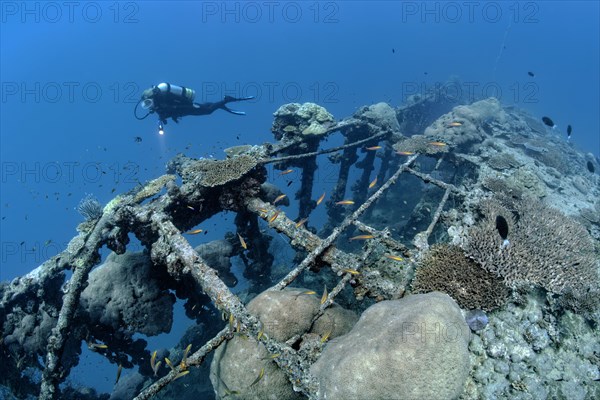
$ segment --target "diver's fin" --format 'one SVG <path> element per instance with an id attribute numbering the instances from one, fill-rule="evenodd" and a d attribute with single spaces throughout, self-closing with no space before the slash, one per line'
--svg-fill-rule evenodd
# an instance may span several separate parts
<path id="1" fill-rule="evenodd" d="M 246 113 L 242 111 L 239 111 L 233 110 L 224 105 L 221 108 L 226 111 L 233 114 L 240 115 L 246 115 Z"/>
<path id="2" fill-rule="evenodd" d="M 250 100 L 255 98 L 255 96 L 250 96 L 246 97 L 236 98 L 231 96 L 227 96 L 226 94 L 223 101 L 226 103 L 238 101 Z"/>

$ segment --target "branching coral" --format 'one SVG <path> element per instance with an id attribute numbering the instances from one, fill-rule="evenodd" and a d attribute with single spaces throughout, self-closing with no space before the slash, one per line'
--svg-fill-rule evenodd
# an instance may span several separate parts
<path id="1" fill-rule="evenodd" d="M 469 231 L 468 239 L 464 247 L 465 252 L 485 269 L 502 277 L 510 284 L 536 284 L 555 294 L 571 293 L 576 297 L 584 296 L 590 289 L 598 285 L 598 258 L 594 251 L 593 241 L 584 227 L 572 219 L 565 216 L 559 211 L 548 206 L 537 200 L 529 198 L 514 202 L 514 210 L 510 210 L 496 199 L 486 200 L 481 203 L 483 219 Z M 500 214 L 508 221 L 510 246 L 502 247 L 503 241 L 496 228 L 496 218 Z"/>
<path id="2" fill-rule="evenodd" d="M 478 264 L 466 256 L 459 247 L 446 244 L 440 244 L 431 247 L 422 260 L 416 271 L 415 278 L 412 284 L 413 290 L 417 293 L 425 293 L 435 291 L 439 291 L 449 294 L 464 309 L 480 309 L 489 311 L 499 307 L 506 302 L 510 294 L 509 290 L 498 276 L 485 270 Z"/>

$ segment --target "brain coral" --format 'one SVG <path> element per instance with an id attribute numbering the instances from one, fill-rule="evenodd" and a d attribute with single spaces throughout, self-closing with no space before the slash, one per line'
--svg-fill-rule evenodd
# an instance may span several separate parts
<path id="1" fill-rule="evenodd" d="M 456 303 L 447 294 L 435 293 L 412 295 L 399 300 L 382 301 L 368 308 L 351 331 L 347 334 L 331 341 L 311 369 L 311 373 L 319 380 L 319 399 L 337 400 L 360 399 L 429 399 L 455 399 L 461 394 L 469 372 L 469 355 L 468 351 L 469 329 Z"/>
<path id="2" fill-rule="evenodd" d="M 210 378 L 218 398 L 224 398 L 232 391 L 239 392 L 234 398 L 254 399 L 259 400 L 268 399 L 279 400 L 305 398 L 294 391 L 291 384 L 282 370 L 274 363 L 264 345 L 253 338 L 244 338 L 236 336 L 216 350 L 211 367 Z M 303 294 L 306 289 L 296 288 L 288 288 L 281 291 L 265 291 L 252 300 L 248 305 L 248 310 L 262 321 L 264 334 L 279 341 L 285 341 L 296 335 L 303 335 L 309 331 L 321 335 L 331 331 L 331 338 L 347 333 L 357 319 L 355 314 L 335 304 L 331 307 L 311 325 L 312 320 L 318 311 L 320 303 L 316 296 Z M 264 375 L 259 384 L 251 385 L 263 367 Z"/>
<path id="3" fill-rule="evenodd" d="M 166 290 L 161 288 L 158 279 L 152 272 L 152 264 L 149 257 L 146 253 L 126 253 L 122 255 L 111 253 L 107 258 L 105 263 L 92 271 L 89 280 L 89 284 L 81 294 L 81 306 L 89 313 L 92 320 L 113 327 L 115 330 L 125 328 L 150 336 L 170 331 L 173 319 L 173 305 L 176 298 Z"/>

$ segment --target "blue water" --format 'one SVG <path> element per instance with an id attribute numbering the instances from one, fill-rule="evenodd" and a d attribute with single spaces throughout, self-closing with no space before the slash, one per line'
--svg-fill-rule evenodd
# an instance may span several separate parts
<path id="1" fill-rule="evenodd" d="M 337 119 L 349 116 L 360 106 L 386 100 L 396 107 L 410 95 L 435 87 L 455 76 L 463 82 L 459 89 L 474 100 L 495 95 L 503 104 L 520 106 L 538 117 L 551 116 L 563 136 L 567 125 L 572 124 L 574 145 L 600 156 L 599 2 L 558 2 L 457 2 L 271 2 L 77 2 L 71 5 L 61 2 L 1 2 L 0 46 L 1 222 L 0 280 L 5 281 L 26 273 L 65 247 L 82 218 L 74 208 L 85 194 L 94 194 L 102 204 L 139 183 L 163 174 L 165 163 L 179 151 L 193 157 L 224 158 L 223 148 L 241 144 L 257 144 L 274 140 L 270 132 L 273 112 L 283 103 L 312 101 L 325 106 Z M 179 125 L 169 121 L 164 136 L 158 135 L 154 115 L 140 122 L 133 117 L 133 109 L 144 89 L 164 81 L 193 88 L 198 102 L 219 100 L 225 95 L 255 95 L 257 99 L 232 106 L 248 113 L 242 117 L 218 111 L 208 116 L 183 118 Z M 220 238 L 233 219 L 232 215 L 228 223 L 211 229 L 199 242 Z M 110 391 L 106 384 L 99 381 L 96 386 Z"/>

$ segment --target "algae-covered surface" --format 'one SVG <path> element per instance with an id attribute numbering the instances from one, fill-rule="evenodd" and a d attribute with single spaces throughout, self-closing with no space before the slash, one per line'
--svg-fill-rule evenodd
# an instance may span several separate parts
<path id="1" fill-rule="evenodd" d="M 292 168 L 311 175 L 311 160 L 320 155 L 303 151 L 304 134 L 300 131 L 260 150 L 248 147 L 220 162 L 179 157 L 170 162 L 170 173 L 118 198 L 102 209 L 89 201 L 86 224 L 75 245 L 33 272 L 1 286 L 3 339 L 0 345 L 8 361 L 2 365 L 4 390 L 25 397 L 37 394 L 29 385 L 40 380 L 66 398 L 82 398 L 85 389 L 61 385 L 63 373 L 78 366 L 80 343 L 129 373 L 117 383 L 110 398 L 170 398 L 189 392 L 216 398 L 441 398 L 594 398 L 598 396 L 600 342 L 596 327 L 599 321 L 599 269 L 600 227 L 593 217 L 600 206 L 600 176 L 586 167 L 596 161 L 555 136 L 528 128 L 526 110 L 503 108 L 497 99 L 490 98 L 470 104 L 457 105 L 438 117 L 422 135 L 407 138 L 399 131 L 388 131 L 390 115 L 399 115 L 390 105 L 365 106 L 323 136 L 342 135 L 346 144 L 337 151 L 340 169 L 336 186 L 351 184 L 351 197 L 313 200 L 307 217 L 293 221 L 288 209 L 294 202 L 276 180 L 268 183 L 264 168 L 275 160 L 284 177 Z M 202 233 L 203 220 L 230 210 L 237 213 L 237 231 L 193 249 L 185 239 Z M 153 350 L 138 334 L 150 337 L 172 331 L 177 304 L 182 304 L 190 324 L 176 346 Z M 560 174 L 522 144 L 524 138 L 557 150 L 573 164 L 572 172 Z M 280 253 L 273 252 L 272 241 L 285 236 L 299 261 L 293 269 L 279 268 Z M 365 172 L 374 169 L 379 180 L 352 178 L 343 170 L 358 160 Z M 115 252 L 94 269 L 96 248 L 104 243 Z M 128 250 L 127 231 L 135 234 L 147 249 L 141 252 Z M 320 207 L 328 212 L 325 224 L 310 217 Z M 240 278 L 231 270 L 237 258 L 246 267 Z M 54 371 L 45 366 L 44 357 L 58 365 Z M 85 398 L 105 398 L 89 389 Z M 73 271 L 73 277 L 64 283 L 64 271 Z M 62 323 L 69 328 L 59 333 L 55 327 Z M 421 188 L 407 194 L 407 186 Z M 41 391 L 41 398 L 56 396 Z"/>
<path id="2" fill-rule="evenodd" d="M 313 83 L 300 96 L 289 98 L 304 78 L 280 85 L 269 80 L 266 88 L 286 87 L 287 97 L 279 99 L 245 92 L 260 85 L 255 81 L 234 93 L 218 93 L 214 110 L 205 96 L 220 85 L 214 82 L 180 90 L 183 97 L 196 96 L 190 112 L 150 128 L 155 136 L 104 139 L 89 120 L 77 129 L 88 129 L 99 152 L 110 154 L 109 143 L 137 160 L 135 167 L 104 165 L 99 176 L 114 173 L 118 182 L 107 188 L 94 181 L 67 211 L 81 214 L 73 224 L 47 205 L 47 223 L 29 230 L 32 236 L 43 230 L 47 236 L 68 225 L 68 239 L 59 244 L 3 241 L 2 266 L 20 265 L 14 256 L 56 245 L 56 252 L 35 259 L 36 265 L 0 281 L 0 399 L 130 400 L 155 399 L 344 400 L 599 399 L 600 387 L 600 150 L 578 144 L 582 129 L 553 103 L 516 103 L 497 93 L 453 93 L 449 88 L 474 86 L 455 77 L 444 83 L 406 96 L 414 81 L 379 86 L 380 64 L 392 76 L 400 75 L 397 56 L 404 65 L 428 59 L 429 51 L 409 58 L 411 42 L 403 34 L 401 43 L 381 27 L 397 25 L 383 15 L 367 30 L 361 24 L 372 12 L 337 3 L 286 3 L 288 24 L 292 7 L 299 7 L 313 24 L 340 17 L 338 25 L 287 25 L 285 36 L 271 20 L 265 38 L 240 26 L 263 27 L 250 21 L 260 3 L 189 3 L 202 8 L 203 25 L 185 24 L 191 13 L 172 6 L 182 25 L 196 30 L 193 49 L 180 46 L 190 32 L 172 41 L 182 53 L 172 57 L 166 44 L 138 57 L 145 63 L 136 72 L 171 69 L 185 76 L 185 66 L 200 47 L 216 57 L 202 57 L 203 67 L 218 63 L 220 69 L 255 79 L 254 65 L 273 65 L 272 75 L 326 72 L 329 64 L 335 65 L 336 84 L 347 79 L 363 91 Z M 493 75 L 509 73 L 503 61 L 506 56 L 530 84 L 547 84 L 555 54 L 547 53 L 532 72 L 511 52 L 523 50 L 511 38 L 527 27 L 513 14 L 494 44 Z M 443 66 L 435 73 L 451 76 L 456 65 L 481 65 L 454 45 L 434 49 Z M 43 189 L 26 180 L 38 167 L 15 173 L 23 164 L 3 163 L 3 194 L 13 178 L 38 198 Z M 27 13 L 18 3 L 3 4 L 3 19 L 28 18 L 38 7 L 47 20 L 51 5 L 33 4 Z M 419 12 L 419 3 L 388 3 L 404 20 Z M 138 45 L 171 33 L 155 21 Z M 2 220 L 11 223 L 19 206 L 12 200 L 4 203 Z M 250 56 L 263 47 L 258 38 L 272 44 L 270 59 Z M 136 3 L 116 3 L 112 13 L 135 10 Z M 253 121 L 252 109 L 268 100 L 264 116 Z M 3 81 L 4 97 L 22 86 Z M 468 24 L 470 41 L 486 28 Z M 352 29 L 340 22 L 343 16 L 355 16 Z M 244 41 L 243 47 L 232 42 L 223 29 Z M 100 103 L 97 108 L 120 115 L 119 101 L 117 111 Z M 135 26 L 113 25 L 120 35 Z M 152 109 L 143 96 L 138 108 Z M 77 197 L 53 191 L 49 197 Z M 17 223 L 30 227 L 28 214 Z M 555 111 L 540 116 L 542 106 Z M 297 40 L 278 42 L 289 34 Z M 476 52 L 486 58 L 486 46 Z M 229 19 L 239 11 L 236 25 Z M 342 31 L 323 33 L 334 26 Z M 136 179 L 124 179 L 135 170 Z"/>

